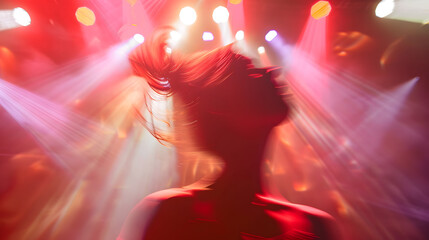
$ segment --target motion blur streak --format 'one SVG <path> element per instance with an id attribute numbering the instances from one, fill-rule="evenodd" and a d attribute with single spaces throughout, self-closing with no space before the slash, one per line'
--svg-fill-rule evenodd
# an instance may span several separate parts
<path id="1" fill-rule="evenodd" d="M 99 145 L 101 141 L 97 135 L 105 130 L 97 124 L 86 119 L 58 105 L 48 101 L 26 90 L 13 85 L 3 80 L 0 80 L 0 98 L 1 104 L 8 112 L 19 124 L 30 132 L 38 142 L 56 162 L 60 166 L 73 171 L 86 167 L 88 159 L 96 160 L 99 156 L 103 154 L 105 149 Z M 85 153 L 87 158 L 83 158 L 81 154 L 77 154 L 77 149 Z M 88 130 L 93 128 L 93 131 Z"/>
<path id="2" fill-rule="evenodd" d="M 272 65 L 270 60 L 266 52 L 265 48 L 261 46 L 261 47 L 258 48 L 258 52 L 260 61 L 263 66 L 265 67 L 270 66 Z"/>
<path id="3" fill-rule="evenodd" d="M 228 21 L 226 22 L 217 23 L 218 26 L 221 34 L 221 37 L 223 45 L 227 45 L 233 42 L 234 40 L 233 34 L 230 25 Z"/>
<path id="4" fill-rule="evenodd" d="M 83 99 L 99 85 L 111 81 L 120 79 L 130 72 L 127 58 L 127 54 L 140 43 L 131 37 L 129 40 L 114 46 L 105 51 L 80 59 L 76 60 L 45 75 L 38 77 L 33 82 L 37 84 L 29 87 L 49 99 L 53 99 L 56 103 L 67 104 L 74 103 Z"/>
<path id="5" fill-rule="evenodd" d="M 119 229 L 128 211 L 145 195 L 162 188 L 168 188 L 176 181 L 175 168 L 175 159 L 173 149 L 162 147 L 140 123 L 135 122 L 134 109 L 142 107 L 144 87 L 141 78 L 130 77 L 117 83 L 102 90 L 104 98 L 102 108 L 92 108 L 96 111 L 91 118 L 103 120 L 100 125 L 73 112 L 14 85 L 2 80 L 0 86 L 0 102 L 2 107 L 31 134 L 51 159 L 43 159 L 42 155 L 35 156 L 40 160 L 31 165 L 31 172 L 24 175 L 23 179 L 30 179 L 26 184 L 20 183 L 21 188 L 8 192 L 9 208 L 16 206 L 20 209 L 31 209 L 35 211 L 25 213 L 25 218 L 32 221 L 13 224 L 15 229 L 22 229 L 14 232 L 16 239 L 65 239 L 72 235 L 74 239 L 109 239 L 118 234 Z M 22 187 L 32 185 L 31 179 L 37 176 L 35 171 L 43 171 L 45 182 L 38 180 L 37 184 L 45 187 L 38 189 L 38 200 L 24 198 L 26 191 Z M 104 230 L 83 227 L 82 218 L 90 217 L 89 222 L 104 226 Z M 22 160 L 30 161 L 25 156 L 13 158 L 14 163 Z M 126 133 L 126 138 L 120 138 L 119 131 Z M 26 199 L 27 203 L 19 203 L 18 199 Z M 50 166 L 50 160 L 54 161 L 57 166 Z M 50 167 L 58 170 L 51 172 Z M 44 202 L 37 206 L 38 201 Z"/>
<path id="6" fill-rule="evenodd" d="M 306 25 L 303 30 L 302 34 L 299 40 L 296 45 L 296 49 L 311 58 L 317 61 L 325 60 L 326 56 L 326 25 L 327 18 L 323 18 L 317 20 L 309 16 Z"/>
<path id="7" fill-rule="evenodd" d="M 316 20 L 310 18 L 300 40 L 292 51 L 292 62 L 287 75 L 291 90 L 294 94 L 295 114 L 291 122 L 311 145 L 321 162 L 317 164 L 320 172 L 325 172 L 324 179 L 334 191 L 330 197 L 338 200 L 337 215 L 350 215 L 354 222 L 363 228 L 372 229 L 369 233 L 372 238 L 392 239 L 406 232 L 414 232 L 418 237 L 418 233 L 410 219 L 426 219 L 429 214 L 422 206 L 417 208 L 411 203 L 417 198 L 424 197 L 422 190 L 414 186 L 397 168 L 392 161 L 414 142 L 425 141 L 418 129 L 411 127 L 398 117 L 398 113 L 408 109 L 407 97 L 419 79 L 418 76 L 389 91 L 380 91 L 354 76 L 324 63 L 326 50 L 325 41 L 324 19 Z M 382 219 L 393 217 L 392 224 L 401 224 L 402 228 L 392 232 Z M 295 184 L 295 191 L 307 191 L 305 176 L 298 177 L 302 181 Z M 374 209 L 378 210 L 378 220 L 369 225 L 370 219 L 374 220 Z M 279 42 L 272 47 L 287 50 L 286 46 L 280 46 Z M 289 140 L 283 139 L 283 144 L 289 144 Z M 351 185 L 359 190 L 351 191 Z M 284 63 L 290 63 L 289 59 L 285 59 Z M 308 169 L 313 168 L 302 165 Z"/>

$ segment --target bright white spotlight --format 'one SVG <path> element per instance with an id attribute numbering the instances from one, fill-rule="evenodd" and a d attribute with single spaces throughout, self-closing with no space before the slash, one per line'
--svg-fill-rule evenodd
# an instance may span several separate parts
<path id="1" fill-rule="evenodd" d="M 228 21 L 229 17 L 229 13 L 227 9 L 228 8 L 226 8 L 222 6 L 218 6 L 213 12 L 212 16 L 214 21 L 217 23 L 224 23 Z"/>
<path id="2" fill-rule="evenodd" d="M 182 23 L 186 25 L 191 25 L 196 21 L 197 17 L 196 11 L 191 7 L 187 6 L 189 7 L 186 7 L 182 8 L 180 12 L 179 17 Z"/>
<path id="3" fill-rule="evenodd" d="M 31 23 L 31 19 L 28 13 L 22 8 L 18 7 L 18 8 L 13 9 L 13 17 L 16 23 L 22 26 L 27 26 Z"/>
<path id="4" fill-rule="evenodd" d="M 257 50 L 259 54 L 261 54 L 265 53 L 265 48 L 262 46 L 260 46 L 260 48 L 259 46 Z"/>
<path id="5" fill-rule="evenodd" d="M 235 36 L 236 40 L 239 41 L 244 39 L 244 31 L 243 30 L 239 30 L 239 32 L 238 30 Z"/>
<path id="6" fill-rule="evenodd" d="M 181 37 L 180 33 L 174 30 L 170 32 L 170 37 L 173 42 L 177 42 L 179 41 Z"/>
<path id="7" fill-rule="evenodd" d="M 134 40 L 139 43 L 143 43 L 144 41 L 144 36 L 140 34 L 135 34 L 133 37 Z"/>
<path id="8" fill-rule="evenodd" d="M 383 0 L 378 3 L 378 4 L 375 11 L 376 16 L 380 18 L 383 18 L 387 16 L 392 13 L 395 7 L 395 5 L 394 0 Z"/>
<path id="9" fill-rule="evenodd" d="M 202 36 L 202 39 L 205 41 L 212 41 L 214 38 L 213 34 L 210 32 L 204 32 Z"/>
<path id="10" fill-rule="evenodd" d="M 274 30 L 270 30 L 265 36 L 266 41 L 270 42 L 271 41 L 277 36 L 277 32 Z"/>

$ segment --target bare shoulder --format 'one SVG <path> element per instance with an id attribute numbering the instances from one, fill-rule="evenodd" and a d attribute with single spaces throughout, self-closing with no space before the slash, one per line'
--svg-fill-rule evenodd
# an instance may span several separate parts
<path id="1" fill-rule="evenodd" d="M 284 216 L 285 221 L 289 220 L 290 216 L 294 216 L 294 224 L 302 224 L 298 227 L 303 227 L 303 229 L 311 229 L 312 232 L 321 239 L 339 239 L 339 232 L 337 224 L 334 218 L 329 214 L 319 209 L 304 205 L 296 204 L 267 197 L 260 197 L 261 200 L 266 203 L 266 207 L 269 209 L 273 209 L 274 214 L 280 219 Z"/>
<path id="2" fill-rule="evenodd" d="M 166 200 L 170 200 L 184 198 L 190 197 L 192 196 L 192 192 L 186 189 L 180 188 L 172 188 L 170 189 L 162 190 L 151 194 L 147 196 L 143 199 L 143 202 L 162 202 Z"/>
<path id="3" fill-rule="evenodd" d="M 180 203 L 183 202 L 183 205 L 187 205 L 184 202 L 189 202 L 187 199 L 192 195 L 189 191 L 179 188 L 173 188 L 171 189 L 163 190 L 150 194 L 140 201 L 131 211 L 122 227 L 118 240 L 126 240 L 141 239 L 145 232 L 148 228 L 150 223 L 155 220 L 160 221 L 165 221 L 165 219 L 170 219 L 178 216 L 171 216 L 172 214 L 177 215 L 182 211 L 177 211 L 177 209 L 184 209 Z"/>
<path id="4" fill-rule="evenodd" d="M 167 219 L 173 217 L 177 218 L 179 216 L 171 216 L 174 215 L 183 214 L 183 210 L 188 209 L 188 206 L 192 197 L 192 192 L 188 190 L 180 188 L 172 188 L 170 189 L 162 190 L 151 194 L 145 197 L 133 210 L 134 214 L 141 216 L 150 214 L 152 220 L 167 218 Z"/>
<path id="5" fill-rule="evenodd" d="M 303 205 L 295 204 L 290 204 L 294 209 L 304 214 L 308 218 L 311 223 L 314 230 L 321 239 L 339 239 L 339 232 L 337 224 L 334 218 L 329 214 L 321 210 L 311 207 Z"/>

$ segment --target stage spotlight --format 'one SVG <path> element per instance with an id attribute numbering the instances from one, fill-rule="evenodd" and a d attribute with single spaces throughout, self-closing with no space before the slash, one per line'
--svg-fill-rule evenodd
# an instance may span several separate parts
<path id="1" fill-rule="evenodd" d="M 179 41 L 181 37 L 180 33 L 174 30 L 170 32 L 170 37 L 173 42 L 177 42 Z"/>
<path id="2" fill-rule="evenodd" d="M 236 40 L 239 41 L 244 39 L 244 31 L 243 30 L 239 30 L 235 35 Z"/>
<path id="3" fill-rule="evenodd" d="M 182 8 L 180 12 L 179 17 L 182 23 L 186 25 L 191 25 L 196 22 L 197 16 L 196 11 L 191 7 L 187 6 L 189 7 L 186 7 Z"/>
<path id="4" fill-rule="evenodd" d="M 383 18 L 391 14 L 393 11 L 395 7 L 395 5 L 394 0 L 383 0 L 378 3 L 378 4 L 375 11 L 376 16 L 380 18 Z"/>
<path id="5" fill-rule="evenodd" d="M 27 26 L 31 23 L 31 19 L 28 13 L 22 8 L 19 7 L 14 9 L 13 10 L 12 14 L 14 19 L 16 23 L 22 26 Z"/>
<path id="6" fill-rule="evenodd" d="M 205 41 L 212 41 L 214 38 L 213 34 L 210 32 L 204 32 L 202 36 L 202 39 Z"/>
<path id="7" fill-rule="evenodd" d="M 261 54 L 265 53 L 265 48 L 262 46 L 260 46 L 260 48 L 259 46 L 257 50 L 259 54 Z"/>
<path id="8" fill-rule="evenodd" d="M 145 39 L 143 35 L 139 34 L 135 34 L 133 37 L 134 40 L 139 43 L 143 43 Z"/>
<path id="9" fill-rule="evenodd" d="M 229 13 L 227 9 L 228 8 L 226 8 L 222 6 L 218 6 L 213 12 L 212 16 L 214 21 L 217 23 L 224 23 L 228 21 L 229 17 Z"/>
<path id="10" fill-rule="evenodd" d="M 319 19 L 328 16 L 332 8 L 329 2 L 327 1 L 320 1 L 316 3 L 311 7 L 311 16 L 315 19 Z"/>
<path id="11" fill-rule="evenodd" d="M 271 41 L 277 36 L 277 32 L 274 30 L 270 30 L 265 36 L 266 41 L 270 42 Z"/>
<path id="12" fill-rule="evenodd" d="M 76 10 L 75 14 L 77 21 L 86 26 L 90 26 L 94 24 L 96 20 L 96 18 L 94 12 L 90 9 L 86 7 L 80 7 Z"/>

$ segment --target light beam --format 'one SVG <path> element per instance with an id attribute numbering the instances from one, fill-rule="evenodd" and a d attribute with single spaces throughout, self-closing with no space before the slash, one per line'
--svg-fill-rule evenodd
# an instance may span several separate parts
<path id="1" fill-rule="evenodd" d="M 30 25 L 31 21 L 31 18 L 29 14 L 22 8 L 19 7 L 11 10 L 0 10 L 0 31 L 14 28 L 22 26 L 26 26 Z"/>

